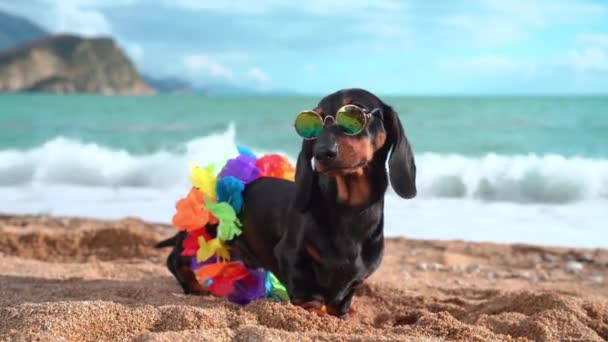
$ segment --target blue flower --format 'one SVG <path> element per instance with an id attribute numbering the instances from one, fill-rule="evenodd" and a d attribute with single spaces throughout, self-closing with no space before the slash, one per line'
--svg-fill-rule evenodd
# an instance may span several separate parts
<path id="1" fill-rule="evenodd" d="M 257 159 L 256 155 L 248 148 L 243 146 L 237 146 L 237 151 L 238 149 L 239 154 L 248 156 L 254 159 Z"/>
<path id="2" fill-rule="evenodd" d="M 226 176 L 218 181 L 216 186 L 217 200 L 219 202 L 228 202 L 232 207 L 236 213 L 239 213 L 242 207 L 243 203 L 243 198 L 242 193 L 245 189 L 245 185 L 238 178 L 231 176 Z"/>

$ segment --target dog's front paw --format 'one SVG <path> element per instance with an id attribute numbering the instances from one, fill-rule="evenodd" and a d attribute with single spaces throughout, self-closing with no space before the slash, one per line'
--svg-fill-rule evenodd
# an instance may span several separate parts
<path id="1" fill-rule="evenodd" d="M 293 300 L 292 303 L 293 304 L 297 306 L 301 307 L 306 310 L 317 314 L 320 316 L 323 316 L 327 314 L 327 309 L 323 302 L 319 300 Z"/>
<path id="2" fill-rule="evenodd" d="M 327 305 L 326 310 L 327 314 L 340 318 L 345 320 L 354 315 L 356 311 L 354 310 L 352 306 L 350 308 L 346 308 L 346 310 L 345 311 L 343 307 L 337 306 Z"/>

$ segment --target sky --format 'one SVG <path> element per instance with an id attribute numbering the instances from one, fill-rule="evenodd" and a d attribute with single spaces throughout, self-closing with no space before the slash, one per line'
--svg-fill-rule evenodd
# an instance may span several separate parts
<path id="1" fill-rule="evenodd" d="M 112 35 L 136 63 L 140 71 L 156 77 L 178 76 L 198 85 L 223 84 L 271 92 L 291 91 L 310 94 L 321 94 L 347 87 L 362 87 L 380 94 L 518 94 L 607 93 L 608 85 L 608 1 L 542 0 L 455 0 L 451 1 L 377 0 L 318 0 L 296 1 L 265 0 L 0 0 L 0 10 L 24 16 L 52 32 L 73 32 L 88 36 Z"/>

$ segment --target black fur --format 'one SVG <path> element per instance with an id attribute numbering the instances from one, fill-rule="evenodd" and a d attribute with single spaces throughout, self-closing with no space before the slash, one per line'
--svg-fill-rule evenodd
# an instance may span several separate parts
<path id="1" fill-rule="evenodd" d="M 326 126 L 323 133 L 333 138 L 303 141 L 297 162 L 295 183 L 271 178 L 262 178 L 248 185 L 244 193 L 244 205 L 240 218 L 243 223 L 243 234 L 233 241 L 233 246 L 248 266 L 269 268 L 287 287 L 292 303 L 301 305 L 313 302 L 326 305 L 328 313 L 342 317 L 347 315 L 355 289 L 380 265 L 384 248 L 383 227 L 384 195 L 389 182 L 386 170 L 387 158 L 391 184 L 397 194 L 405 199 L 416 196 L 416 168 L 413 153 L 397 113 L 374 95 L 362 89 L 346 89 L 329 95 L 322 100 L 315 110 L 323 116 L 332 115 L 347 102 L 361 106 L 369 110 L 380 109 L 363 132 L 354 138 L 375 140 L 382 135 L 386 137 L 384 144 L 376 150 L 371 161 L 366 164 L 365 170 L 370 192 L 364 203 L 354 206 L 343 203 L 338 199 L 336 177 L 332 172 L 318 173 L 310 161 L 319 149 L 333 147 L 321 145 L 344 137 L 335 125 Z M 177 255 L 172 252 L 168 266 L 188 294 L 187 285 L 180 279 L 178 270 L 181 265 L 173 265 L 181 249 L 181 239 L 174 239 Z M 326 164 L 329 168 L 341 166 L 341 156 L 338 150 L 338 155 Z M 164 246 L 170 242 L 161 242 L 158 246 Z"/>

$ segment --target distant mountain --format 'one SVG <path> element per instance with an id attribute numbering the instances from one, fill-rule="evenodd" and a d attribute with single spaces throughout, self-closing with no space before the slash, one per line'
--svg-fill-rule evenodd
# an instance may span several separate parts
<path id="1" fill-rule="evenodd" d="M 176 77 L 172 77 L 158 78 L 144 74 L 143 78 L 150 86 L 160 93 L 190 93 L 194 92 L 193 86 L 187 81 Z"/>
<path id="2" fill-rule="evenodd" d="M 5 13 L 0 11 L 0 92 L 38 91 L 43 92 L 80 92 L 146 94 L 151 92 L 166 93 L 184 93 L 244 95 L 276 93 L 220 82 L 209 82 L 195 85 L 179 76 L 165 77 L 157 77 L 150 74 L 138 75 L 134 65 L 112 39 L 108 38 L 87 39 L 68 34 L 53 36 L 40 27 L 24 18 Z"/>
<path id="3" fill-rule="evenodd" d="M 0 53 L 0 92 L 17 92 L 28 91 L 62 93 L 73 93 L 78 92 L 112 94 L 151 94 L 155 91 L 150 88 L 137 72 L 133 64 L 112 38 L 84 38 L 74 35 L 64 34 L 37 40 Z"/>
<path id="4" fill-rule="evenodd" d="M 9 49 L 27 42 L 45 37 L 49 34 L 45 30 L 24 18 L 5 13 L 0 11 L 0 51 L 2 50 Z"/>

